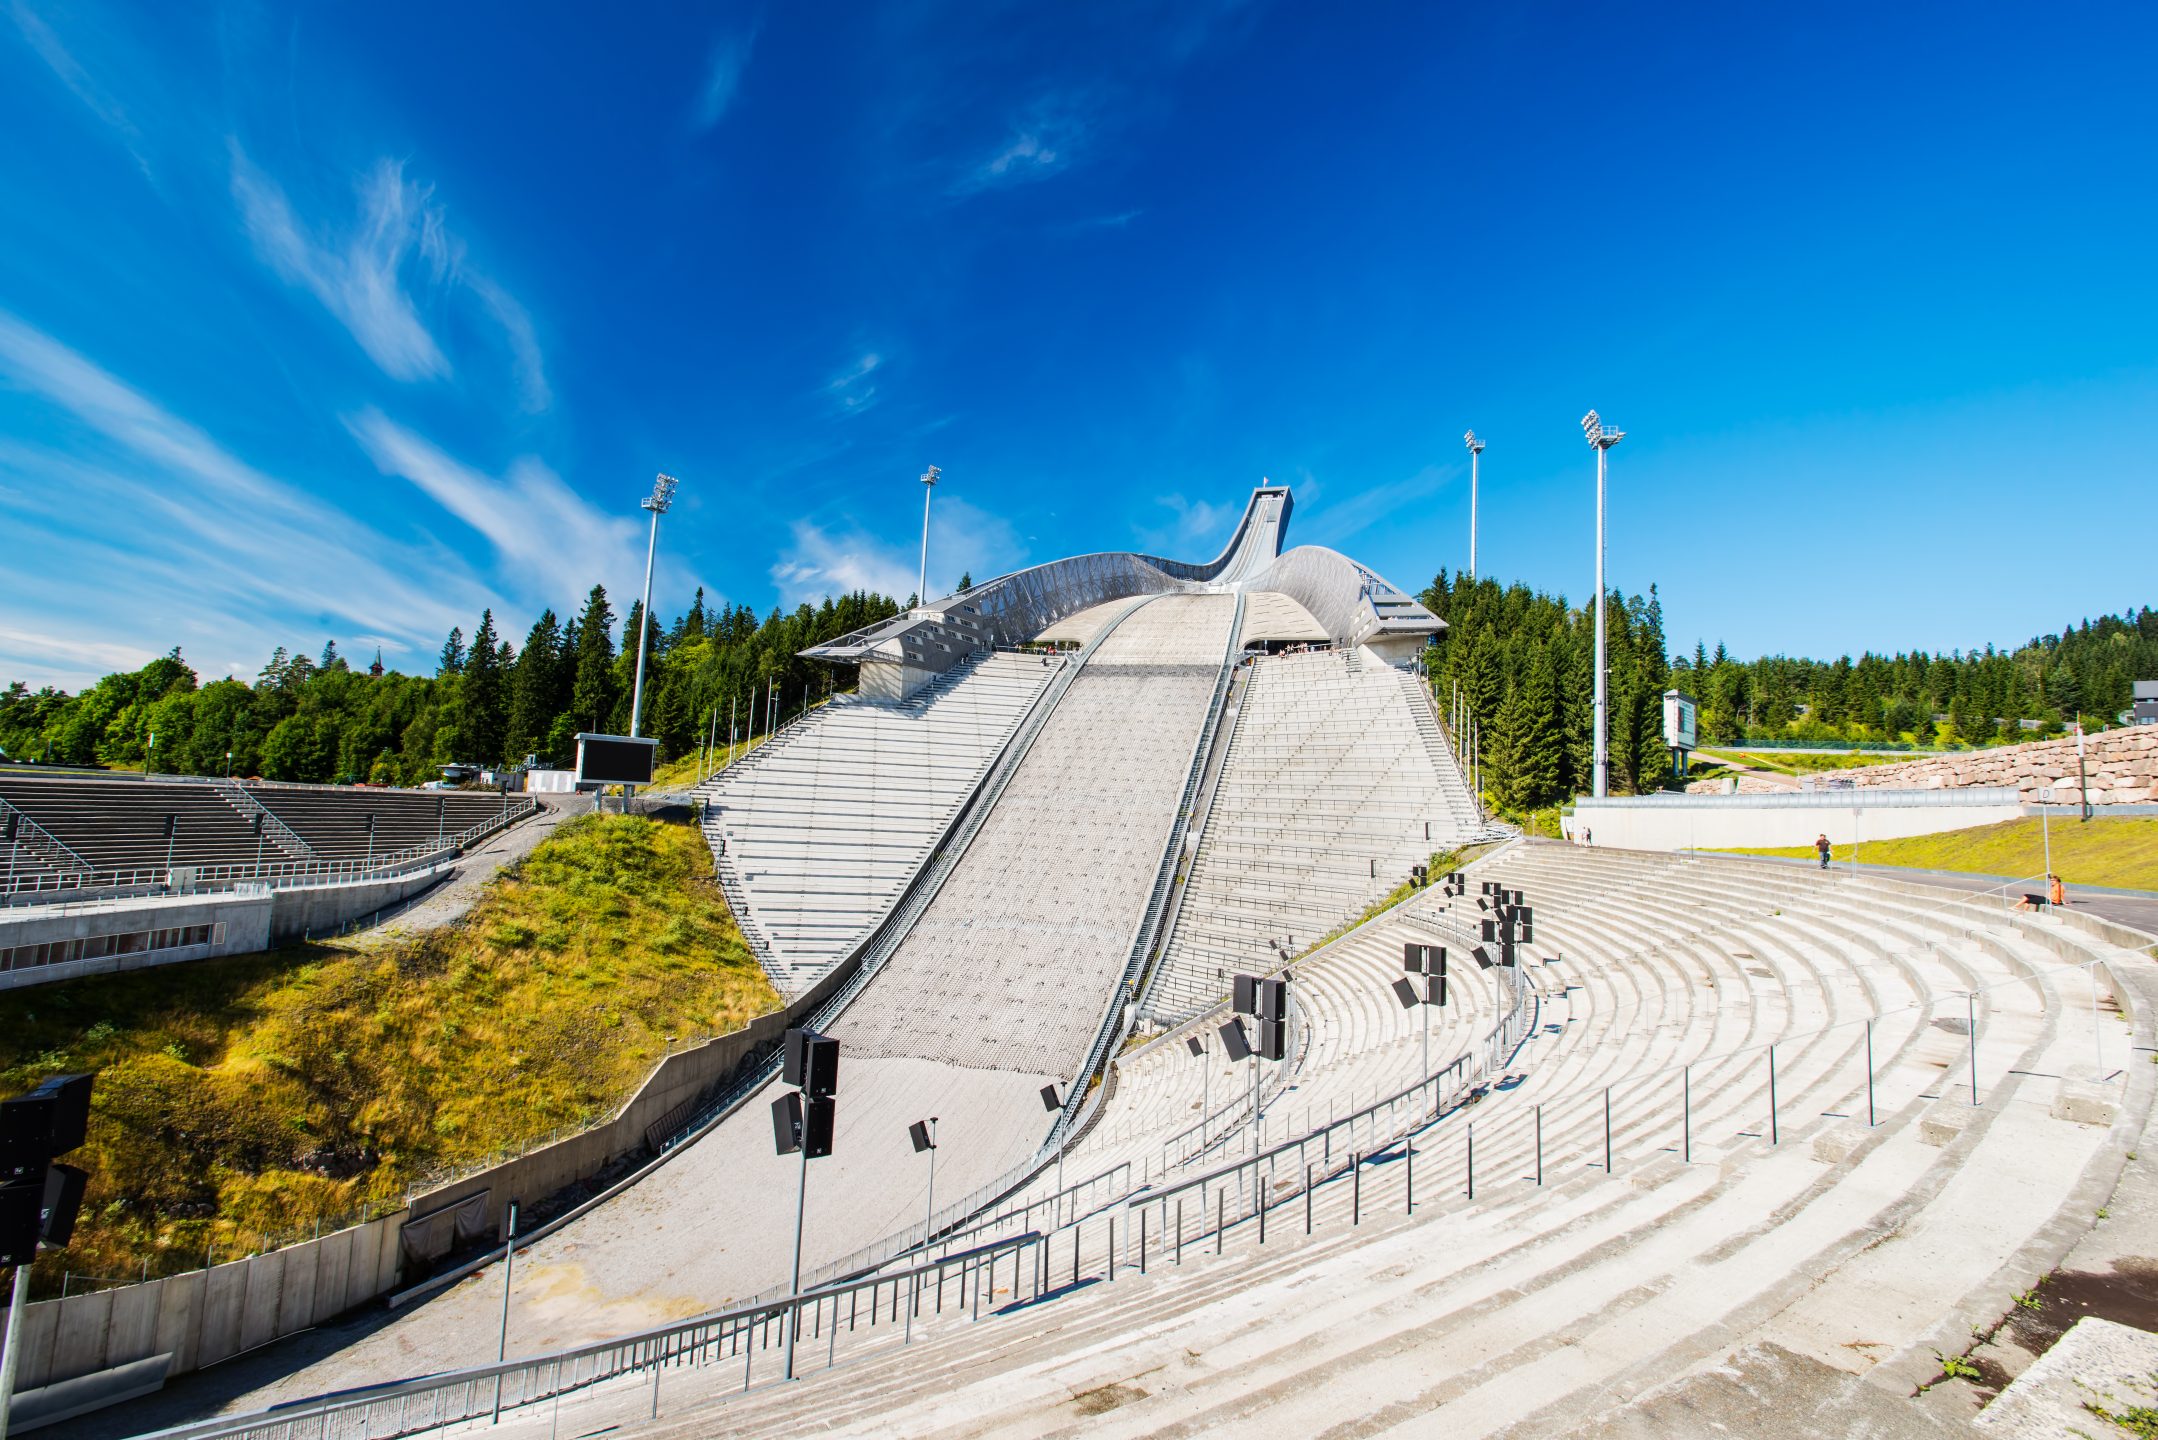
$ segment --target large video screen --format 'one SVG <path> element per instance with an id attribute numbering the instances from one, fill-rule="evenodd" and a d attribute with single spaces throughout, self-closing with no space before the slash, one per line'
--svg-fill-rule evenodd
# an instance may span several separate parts
<path id="1" fill-rule="evenodd" d="M 579 734 L 576 784 L 580 787 L 622 784 L 649 785 L 652 781 L 656 748 L 656 739 L 594 734 Z"/>

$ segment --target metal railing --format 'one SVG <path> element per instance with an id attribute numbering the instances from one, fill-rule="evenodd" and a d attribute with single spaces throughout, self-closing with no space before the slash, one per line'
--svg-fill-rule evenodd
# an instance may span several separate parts
<path id="1" fill-rule="evenodd" d="M 258 884 L 277 889 L 394 878 L 441 863 L 498 831 L 537 812 L 538 802 L 526 799 L 483 822 L 446 837 L 440 842 L 407 847 L 370 858 L 198 864 L 187 863 L 52 874 L 15 875 L 0 891 L 0 906 L 32 905 L 230 891 L 240 885 Z"/>
<path id="2" fill-rule="evenodd" d="M 93 868 L 89 862 L 17 807 L 0 797 L 0 819 L 10 820 L 16 828 L 15 846 L 26 847 L 45 864 L 66 873 L 89 873 Z M 11 854 L 7 889 L 13 889 L 15 856 L 11 847 Z"/>

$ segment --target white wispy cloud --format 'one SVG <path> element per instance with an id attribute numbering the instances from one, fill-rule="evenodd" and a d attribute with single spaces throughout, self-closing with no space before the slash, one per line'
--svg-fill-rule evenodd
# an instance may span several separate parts
<path id="1" fill-rule="evenodd" d="M 449 229 L 445 212 L 433 199 L 433 190 L 407 178 L 402 161 L 383 158 L 355 180 L 357 210 L 349 226 L 318 228 L 303 223 L 283 189 L 252 162 L 236 139 L 229 139 L 232 190 L 244 226 L 259 255 L 282 279 L 313 294 L 387 375 L 408 382 L 450 376 L 452 364 L 422 315 L 422 304 L 461 289 L 469 291 L 501 329 L 525 410 L 542 410 L 552 401 L 541 350 L 530 315 L 495 279 L 467 263 L 466 246 Z"/>
<path id="2" fill-rule="evenodd" d="M 631 517 L 606 515 L 581 497 L 550 469 L 532 456 L 520 458 L 499 478 L 460 462 L 421 436 L 372 409 L 347 418 L 347 427 L 382 473 L 406 479 L 487 540 L 527 598 L 559 606 L 582 593 L 596 578 L 618 597 L 641 576 L 642 529 Z"/>
<path id="3" fill-rule="evenodd" d="M 853 363 L 832 378 L 823 389 L 842 413 L 857 413 L 874 404 L 878 397 L 878 386 L 875 376 L 885 363 L 883 355 L 873 350 L 864 350 Z"/>
<path id="4" fill-rule="evenodd" d="M 1055 94 L 1039 98 L 1013 119 L 1004 139 L 985 157 L 971 165 L 951 186 L 953 194 L 962 196 L 1030 183 L 1048 178 L 1072 164 L 1083 151 L 1093 127 L 1090 106 L 1078 95 Z"/>
<path id="5" fill-rule="evenodd" d="M 416 250 L 425 257 L 439 283 L 448 269 L 447 244 L 439 213 L 429 206 L 427 191 L 406 181 L 397 162 L 382 160 L 359 184 L 360 211 L 357 225 L 345 235 L 321 243 L 305 232 L 282 190 L 258 170 L 234 141 L 231 147 L 233 192 L 247 230 L 262 258 L 284 279 L 313 293 L 387 374 L 405 381 L 449 375 L 450 363 L 423 322 L 401 279 L 407 260 Z"/>
<path id="6" fill-rule="evenodd" d="M 1179 493 L 1156 497 L 1155 503 L 1171 512 L 1168 524 L 1140 528 L 1137 541 L 1142 549 L 1166 558 L 1198 562 L 1214 558 L 1243 512 L 1244 502 L 1191 501 Z"/>
<path id="7" fill-rule="evenodd" d="M 753 27 L 739 33 L 725 36 L 716 42 L 707 65 L 705 81 L 699 92 L 694 117 L 697 130 L 709 130 L 717 126 L 731 108 L 739 90 L 742 77 L 748 65 L 757 35 Z"/>
<path id="8" fill-rule="evenodd" d="M 1427 466 L 1408 476 L 1337 496 L 1334 487 L 1313 483 L 1296 485 L 1295 543 L 1312 543 L 1336 547 L 1364 533 L 1374 524 L 1410 512 L 1417 503 L 1432 497 L 1452 479 L 1467 472 L 1464 464 Z"/>
<path id="9" fill-rule="evenodd" d="M 30 47 L 64 85 L 99 120 L 118 135 L 146 177 L 151 175 L 151 166 L 142 149 L 142 133 L 119 100 L 88 71 L 45 20 L 24 0 L 13 0 L 11 16 Z"/>
<path id="10" fill-rule="evenodd" d="M 786 604 L 815 602 L 829 595 L 863 588 L 902 600 L 916 590 L 920 572 L 919 531 L 907 540 L 886 542 L 851 524 L 834 528 L 806 519 L 793 523 L 791 548 L 769 571 Z M 1017 567 L 1024 559 L 1025 547 L 1008 522 L 959 498 L 938 498 L 931 507 L 928 598 L 937 599 L 953 591 L 964 574 L 979 583 Z"/>
<path id="11" fill-rule="evenodd" d="M 79 429 L 63 450 L 18 438 L 0 442 L 0 506 L 10 513 L 6 585 L 0 587 L 0 627 L 23 634 L 59 634 L 90 658 L 92 637 L 141 637 L 131 648 L 160 654 L 174 639 L 215 640 L 219 649 L 302 622 L 311 630 L 392 636 L 416 651 L 498 598 L 452 554 L 389 541 L 360 521 L 255 467 L 78 352 L 10 313 L 0 310 L 0 384 L 68 416 Z M 38 660 L 27 648 L 0 647 L 15 662 Z M 81 620 L 80 635 L 54 624 L 59 615 Z"/>

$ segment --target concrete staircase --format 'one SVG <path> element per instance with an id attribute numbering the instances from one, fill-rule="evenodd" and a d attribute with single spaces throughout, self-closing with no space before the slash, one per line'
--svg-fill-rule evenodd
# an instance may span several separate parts
<path id="1" fill-rule="evenodd" d="M 1177 1152 L 1206 1089 L 1218 1116 L 1244 1076 L 1191 1057 L 1176 1035 L 1124 1059 L 1113 1100 L 1071 1164 L 1139 1163 L 1144 1180 L 1048 1232 L 1040 1253 L 990 1280 L 978 1322 L 957 1293 L 904 1328 L 887 1320 L 819 1337 L 837 1368 L 740 1395 L 744 1356 L 620 1379 L 504 1419 L 509 1433 L 586 1433 L 609 1424 L 648 1434 L 1182 1434 L 1252 1423 L 1269 1433 L 1546 1435 L 1585 1430 L 1762 1351 L 1798 1358 L 1816 1386 L 1864 1387 L 1870 1413 L 1904 1414 L 1905 1397 L 2087 1228 L 2143 1123 L 2152 1083 L 2129 1041 L 2151 1042 L 2148 960 L 2069 918 L 2015 915 L 1918 887 L 1758 865 L 1520 844 L 1474 872 L 1527 891 L 1538 933 L 1522 967 L 1537 986 L 1538 1028 L 1483 1096 L 1420 1128 L 1413 1158 L 1376 1123 L 1353 1169 L 1340 1139 L 1311 1168 L 1236 1169 L 1248 1131 Z M 1420 1075 L 1420 1016 L 1389 1009 L 1401 942 L 1453 924 L 1431 895 L 1319 953 L 1294 983 L 1309 1040 L 1296 1076 L 1265 1110 L 1269 1146 Z M 1433 1018 L 1432 1068 L 1470 1054 L 1495 1004 L 1491 975 L 1457 965 L 1462 1002 Z M 1250 1204 L 1255 1189 L 1269 1202 L 1264 1237 Z M 1923 1412 L 1908 1406 L 1909 1433 L 1933 1433 Z M 777 1368 L 748 1356 L 760 1382 Z"/>

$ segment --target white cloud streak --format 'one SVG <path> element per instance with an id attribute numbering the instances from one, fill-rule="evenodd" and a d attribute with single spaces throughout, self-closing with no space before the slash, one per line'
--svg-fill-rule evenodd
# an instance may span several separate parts
<path id="1" fill-rule="evenodd" d="M 1053 95 L 1039 99 L 1013 120 L 1006 138 L 996 149 L 955 180 L 950 190 L 961 197 L 1047 179 L 1070 165 L 1083 150 L 1093 128 L 1085 106 L 1077 96 Z"/>
<path id="2" fill-rule="evenodd" d="M 282 279 L 314 295 L 387 375 L 406 382 L 448 378 L 453 368 L 407 285 L 408 277 L 421 283 L 430 297 L 465 289 L 475 297 L 502 332 L 525 411 L 545 410 L 552 398 L 536 331 L 528 313 L 496 280 L 468 265 L 465 245 L 449 231 L 444 210 L 433 201 L 433 190 L 407 179 L 401 162 L 385 158 L 356 180 L 358 215 L 348 230 L 317 235 L 301 222 L 284 191 L 249 159 L 237 141 L 231 139 L 232 189 L 244 226 L 259 255 Z"/>
<path id="3" fill-rule="evenodd" d="M 224 649 L 236 639 L 303 624 L 310 630 L 391 635 L 418 652 L 498 598 L 451 553 L 391 542 L 352 517 L 257 469 L 77 352 L 5 311 L 0 311 L 0 382 L 70 416 L 86 433 L 64 453 L 22 441 L 0 444 L 0 472 L 16 477 L 0 498 L 13 517 L 8 586 L 0 587 L 0 626 L 24 634 L 52 634 L 54 616 L 90 617 L 97 634 L 142 636 L 135 649 L 162 654 L 174 638 L 209 637 Z M 85 657 L 96 656 L 88 641 L 70 638 Z M 20 649 L 5 658 L 36 659 Z"/>
<path id="4" fill-rule="evenodd" d="M 557 606 L 582 595 L 596 577 L 620 600 L 642 575 L 642 529 L 632 518 L 605 515 L 578 495 L 550 469 L 531 456 L 517 459 L 502 478 L 490 476 L 449 456 L 429 441 L 371 409 L 347 419 L 348 429 L 381 472 L 407 480 L 489 542 L 528 598 Z"/>
<path id="5" fill-rule="evenodd" d="M 694 114 L 695 126 L 700 131 L 712 130 L 723 120 L 735 101 L 756 40 L 756 30 L 752 28 L 739 34 L 722 37 L 715 45 L 707 67 L 705 83 L 700 89 Z"/>

